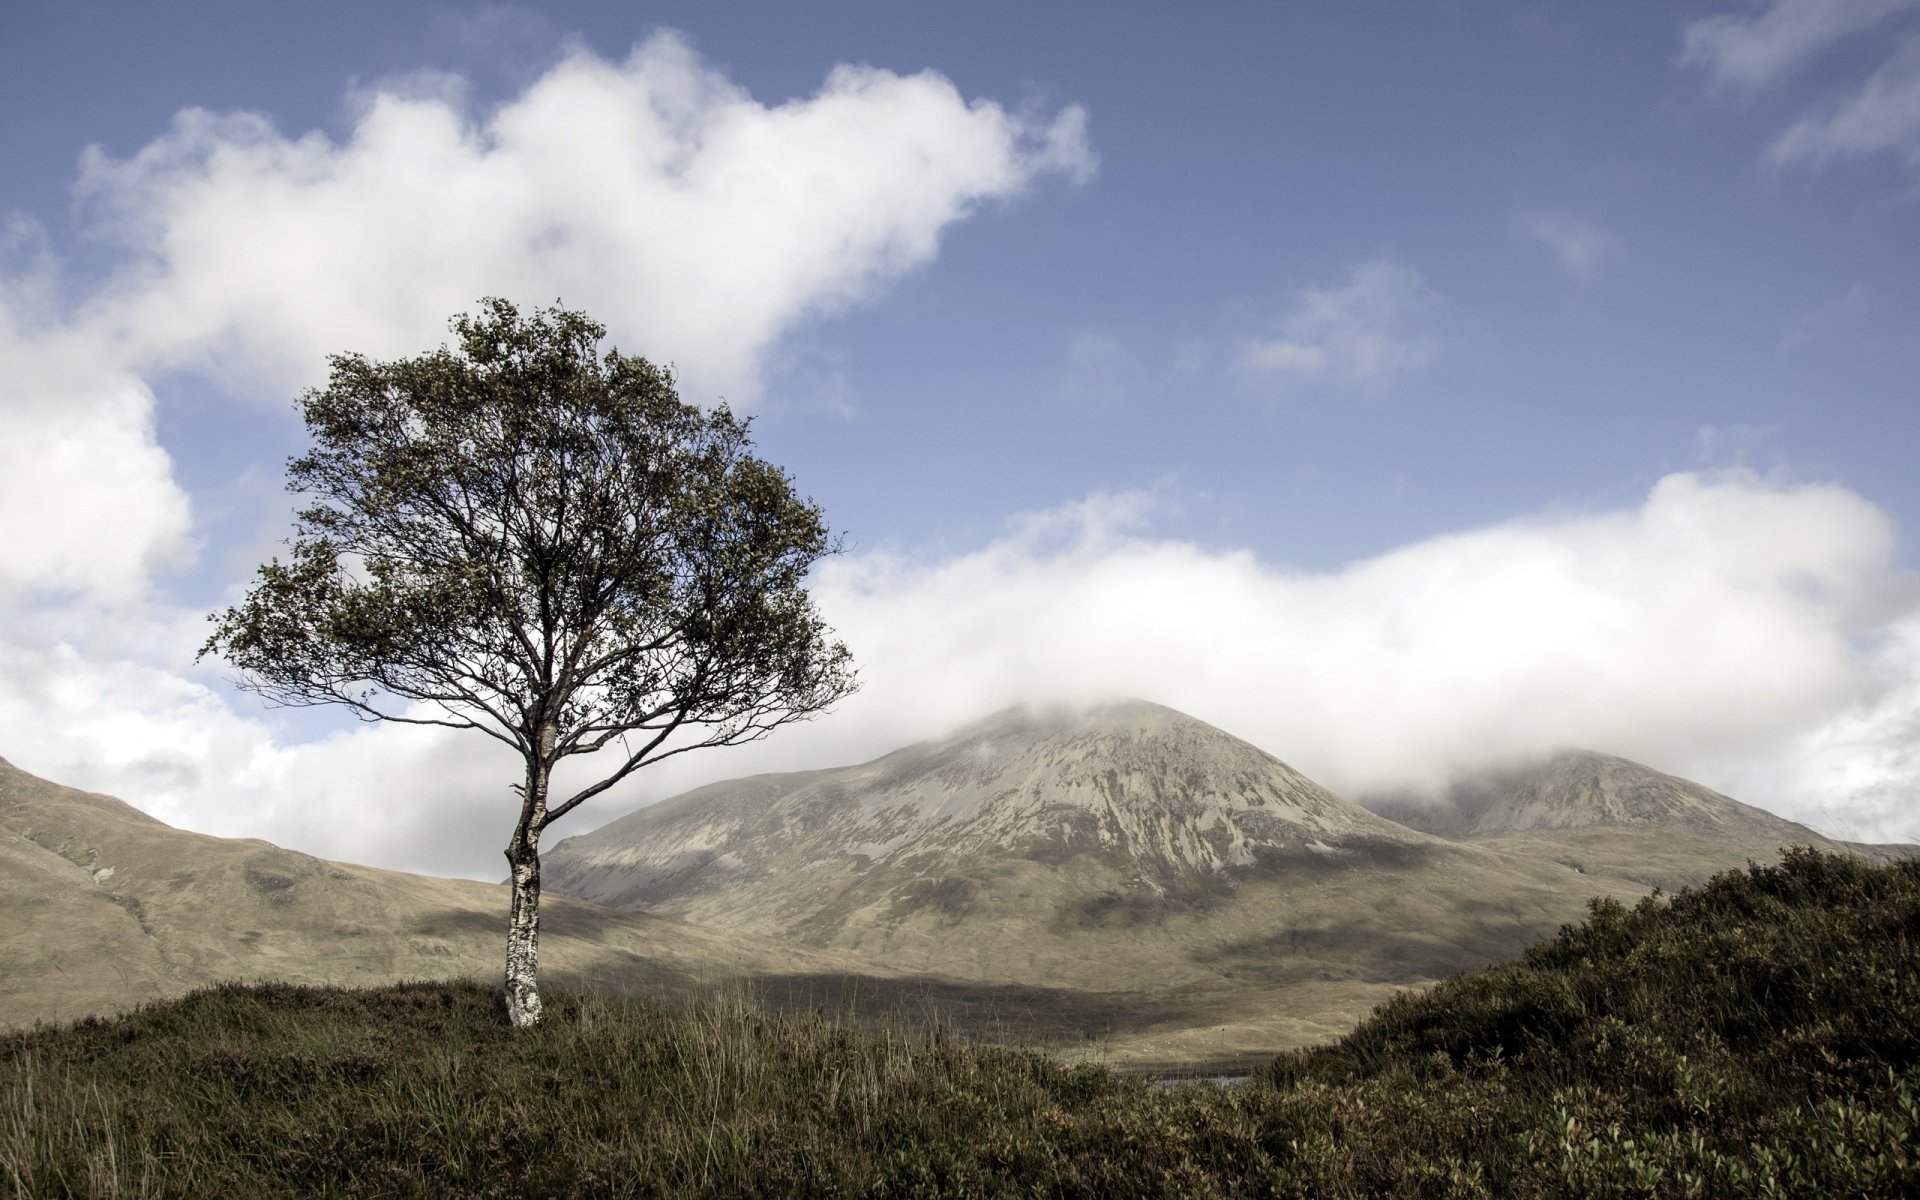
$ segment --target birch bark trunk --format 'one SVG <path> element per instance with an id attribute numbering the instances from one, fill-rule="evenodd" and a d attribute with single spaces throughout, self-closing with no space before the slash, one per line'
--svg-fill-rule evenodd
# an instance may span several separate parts
<path id="1" fill-rule="evenodd" d="M 511 873 L 511 905 L 505 967 L 505 999 L 511 1026 L 526 1029 L 540 1023 L 543 1005 L 538 990 L 538 955 L 540 876 L 538 842 L 546 813 L 549 767 L 545 761 L 529 762 L 527 786 L 521 819 L 506 850 Z"/>
<path id="2" fill-rule="evenodd" d="M 518 1029 L 537 1025 L 543 1012 L 538 989 L 538 908 L 540 892 L 540 875 L 537 846 L 532 836 L 518 830 L 506 853 L 510 864 L 512 896 L 505 968 L 505 994 L 510 1023 Z"/>

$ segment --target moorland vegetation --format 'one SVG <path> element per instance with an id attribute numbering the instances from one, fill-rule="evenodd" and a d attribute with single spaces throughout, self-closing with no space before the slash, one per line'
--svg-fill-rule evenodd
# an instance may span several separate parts
<path id="1" fill-rule="evenodd" d="M 1291 1196 L 1880 1196 L 1920 1194 L 1920 862 L 1880 865 L 1803 850 L 1631 908 L 1595 900 L 1589 917 L 1506 963 L 1391 1000 L 1337 1043 L 1282 1055 L 1241 1086 L 1171 1085 L 1021 1050 L 971 1043 L 938 1026 L 874 1029 L 835 1014 L 772 1015 L 735 998 L 681 1006 L 557 991 L 539 1027 L 511 1029 L 496 986 L 438 983 L 367 989 L 223 985 L 126 1015 L 0 1036 L 0 1192 L 35 1197 L 98 1196 Z"/>

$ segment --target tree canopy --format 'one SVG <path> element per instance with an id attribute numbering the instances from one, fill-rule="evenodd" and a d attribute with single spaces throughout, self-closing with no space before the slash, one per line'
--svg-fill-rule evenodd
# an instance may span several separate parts
<path id="1" fill-rule="evenodd" d="M 305 393 L 300 406 L 312 446 L 289 463 L 286 487 L 303 499 L 286 559 L 265 564 L 243 602 L 212 618 L 216 629 L 201 650 L 239 668 L 239 685 L 278 705 L 344 705 L 365 719 L 474 729 L 516 749 L 525 764 L 520 820 L 507 852 L 515 877 L 515 930 L 524 923 L 529 961 L 537 928 L 538 838 L 544 826 L 648 763 L 693 749 L 743 743 L 826 708 L 856 686 L 849 653 L 824 624 L 805 586 L 812 566 L 837 548 L 818 505 L 798 494 L 786 472 L 752 454 L 748 423 L 721 405 L 707 411 L 679 399 L 671 372 L 642 358 L 598 349 L 606 330 L 582 314 L 554 307 L 527 315 L 493 297 L 450 323 L 458 344 L 412 358 L 379 363 L 353 353 L 333 356 L 328 386 Z M 567 797 L 549 797 L 548 780 L 556 762 L 613 748 L 607 771 Z M 515 1008 L 514 938 L 509 936 L 509 1007 L 517 1024 L 538 1020 L 537 991 Z"/>

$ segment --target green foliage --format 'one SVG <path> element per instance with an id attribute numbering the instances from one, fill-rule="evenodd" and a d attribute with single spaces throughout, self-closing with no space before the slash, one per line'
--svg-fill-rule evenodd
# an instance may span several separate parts
<path id="1" fill-rule="evenodd" d="M 1595 900 L 1590 918 L 1505 963 L 1390 1002 L 1335 1045 L 1280 1056 L 1265 1074 L 1276 1087 L 1332 1087 L 1345 1096 L 1419 1095 L 1422 1112 L 1407 1119 L 1457 1128 L 1460 1111 L 1483 1114 L 1481 1160 L 1496 1194 L 1657 1195 L 1887 1195 L 1920 1187 L 1920 1159 L 1905 1148 L 1914 1133 L 1920 1073 L 1920 862 L 1878 868 L 1852 858 L 1796 849 L 1775 866 L 1728 873 L 1670 898 L 1649 897 L 1630 910 L 1611 900 Z"/>
<path id="2" fill-rule="evenodd" d="M 226 986 L 120 1018 L 0 1038 L 0 1192 L 37 1196 L 464 1196 L 1231 1197 L 1888 1196 L 1920 1193 L 1920 1058 L 1919 864 L 1884 867 L 1797 851 L 1776 866 L 1726 874 L 1700 889 L 1626 910 L 1611 902 L 1514 961 L 1387 1004 L 1340 1043 L 1283 1057 L 1247 1087 L 1166 1087 L 1021 1051 L 967 1044 L 940 1029 L 861 1031 L 825 1017 L 777 1018 L 734 1001 L 678 1008 L 559 993 L 544 1025 L 516 1036 L 496 1020 L 497 995 L 476 985 L 415 985 L 367 991 Z"/>
<path id="3" fill-rule="evenodd" d="M 242 670 L 242 685 L 279 704 L 344 704 L 366 718 L 477 728 L 521 751 L 536 787 L 556 760 L 618 743 L 630 751 L 609 782 L 656 756 L 668 736 L 729 745 L 824 708 L 853 687 L 847 649 L 833 641 L 804 589 L 808 570 L 834 547 L 819 507 L 799 496 L 785 472 L 751 454 L 748 424 L 721 405 L 708 413 L 679 399 L 670 372 L 640 358 L 598 350 L 605 330 L 581 314 L 555 309 L 523 316 L 505 300 L 489 299 L 478 314 L 453 320 L 458 346 L 388 363 L 336 354 L 328 386 L 301 399 L 311 447 L 289 463 L 287 488 L 304 499 L 287 562 L 269 562 L 243 602 L 218 616 L 205 648 Z M 603 784 L 552 808 L 553 818 Z"/>

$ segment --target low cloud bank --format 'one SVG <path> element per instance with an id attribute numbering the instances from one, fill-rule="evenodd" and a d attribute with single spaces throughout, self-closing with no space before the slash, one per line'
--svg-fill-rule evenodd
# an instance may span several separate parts
<path id="1" fill-rule="evenodd" d="M 1418 543 L 1323 574 L 1290 573 L 1251 556 L 1146 536 L 1138 497 L 1098 501 L 1028 523 L 975 554 L 933 564 L 875 558 L 837 564 L 821 581 L 828 606 L 866 664 L 867 690 L 845 708 L 849 725 L 888 726 L 896 742 L 1018 700 L 1133 694 L 1179 707 L 1257 743 L 1340 791 L 1435 790 L 1458 772 L 1568 744 L 1604 750 L 1742 785 L 1748 798 L 1796 814 L 1831 810 L 1887 836 L 1920 834 L 1920 823 L 1890 799 L 1920 780 L 1901 773 L 1899 707 L 1914 700 L 1917 618 L 1900 607 L 1891 521 L 1862 497 L 1836 485 L 1793 486 L 1737 472 L 1665 477 L 1634 510 L 1531 517 Z M 1789 759 L 1840 756 L 1841 727 L 1856 729 L 1877 754 L 1850 761 L 1861 777 L 1814 788 L 1811 768 L 1798 770 L 1799 792 L 1761 783 Z M 1853 812 L 1845 796 L 1868 786 L 1881 788 L 1878 808 Z"/>
<path id="2" fill-rule="evenodd" d="M 823 608 L 856 652 L 867 685 L 834 714 L 751 747 L 672 759 L 556 828 L 555 838 L 580 832 L 629 808 L 714 779 L 859 761 L 944 732 L 1005 705 L 1132 695 L 1167 703 L 1253 741 L 1342 793 L 1439 788 L 1454 774 L 1566 744 L 1623 754 L 1698 780 L 1834 835 L 1869 840 L 1920 840 L 1920 602 L 1892 565 L 1895 533 L 1885 513 L 1845 487 L 1786 483 L 1743 472 L 1669 475 L 1630 510 L 1540 515 L 1424 541 L 1323 574 L 1292 572 L 1245 553 L 1152 536 L 1152 495 L 1102 496 L 1012 521 L 1004 535 L 972 552 L 936 561 L 871 553 L 833 560 L 816 582 Z M 118 793 L 172 822 L 211 832 L 267 837 L 314 853 L 380 865 L 495 877 L 510 817 L 514 765 L 475 737 L 400 727 L 353 728 L 303 743 L 233 695 L 126 658 L 106 664 L 66 646 L 51 652 L 3 651 L 0 721 L 15 763 L 66 782 Z"/>

